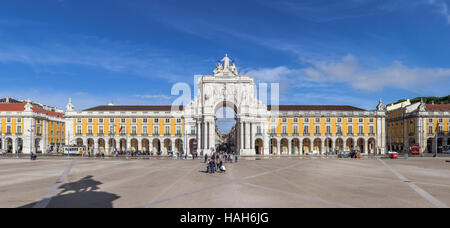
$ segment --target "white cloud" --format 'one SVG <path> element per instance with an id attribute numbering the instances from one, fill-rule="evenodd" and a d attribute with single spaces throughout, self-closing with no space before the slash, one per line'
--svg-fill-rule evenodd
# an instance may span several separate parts
<path id="1" fill-rule="evenodd" d="M 155 78 L 153 77 L 168 79 L 172 82 L 183 80 L 179 75 L 180 69 L 174 61 L 168 56 L 162 55 L 163 51 L 137 45 L 127 42 L 123 42 L 113 41 L 96 37 L 79 35 L 72 35 L 61 40 L 50 40 L 32 45 L 25 45 L 12 41 L 3 40 L 0 44 L 0 62 L 14 62 L 24 64 L 30 66 L 36 71 L 48 71 L 48 68 L 59 65 L 78 65 L 103 69 L 112 72 L 124 72 L 134 76 L 149 78 Z"/>
<path id="2" fill-rule="evenodd" d="M 258 81 L 269 82 L 277 82 L 285 80 L 288 75 L 292 74 L 295 70 L 290 69 L 285 66 L 278 66 L 280 67 L 271 68 L 251 69 L 243 69 L 241 70 L 241 74 L 245 75 L 249 75 L 254 78 Z"/>
<path id="3" fill-rule="evenodd" d="M 400 62 L 396 61 L 392 65 L 373 69 L 369 67 L 363 67 L 353 55 L 348 55 L 338 61 L 318 61 L 312 60 L 308 62 L 312 65 L 302 71 L 312 79 L 320 81 L 340 82 L 347 83 L 356 89 L 371 92 L 378 91 L 388 86 L 390 87 L 399 88 L 410 90 L 417 92 L 430 86 L 440 86 L 442 82 L 450 80 L 450 69 L 446 68 L 431 68 L 409 67 Z"/>
<path id="4" fill-rule="evenodd" d="M 352 55 L 348 55 L 338 60 L 320 60 L 302 59 L 307 66 L 300 68 L 292 69 L 285 66 L 281 66 L 270 68 L 243 70 L 244 73 L 253 77 L 260 81 L 270 83 L 274 82 L 287 83 L 289 87 L 314 87 L 318 88 L 331 87 L 337 83 L 343 83 L 349 85 L 355 89 L 365 92 L 374 92 L 379 91 L 387 87 L 406 89 L 417 93 L 424 92 L 429 92 L 446 85 L 450 79 L 450 68 L 435 68 L 409 67 L 398 61 L 394 61 L 391 65 L 375 68 L 360 64 L 357 58 Z"/>
<path id="5" fill-rule="evenodd" d="M 450 24 L 450 13 L 448 5 L 444 0 L 426 0 L 426 4 L 427 3 L 436 7 L 437 8 L 437 12 L 443 16 L 444 16 L 447 21 L 448 24 Z"/>

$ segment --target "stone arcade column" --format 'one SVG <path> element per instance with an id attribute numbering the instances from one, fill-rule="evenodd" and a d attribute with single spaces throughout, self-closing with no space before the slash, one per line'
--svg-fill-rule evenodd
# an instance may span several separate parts
<path id="1" fill-rule="evenodd" d="M 152 151 L 155 155 L 156 152 L 154 150 L 153 139 L 149 139 L 149 152 L 152 153 Z"/>
<path id="2" fill-rule="evenodd" d="M 128 136 L 126 139 L 126 152 L 131 151 L 131 140 Z"/>
<path id="3" fill-rule="evenodd" d="M 209 141 L 210 146 L 208 147 L 212 148 L 211 147 L 215 149 L 216 145 L 214 144 L 216 144 L 215 139 L 216 141 L 215 123 L 214 121 L 210 121 L 210 136 Z"/>
<path id="4" fill-rule="evenodd" d="M 369 144 L 369 140 L 367 139 L 364 140 L 365 154 L 368 155 L 369 153 L 369 148 L 370 150 Z"/>
<path id="5" fill-rule="evenodd" d="M 18 152 L 17 149 L 17 139 L 18 138 L 14 137 L 12 139 L 12 153 L 15 154 Z"/>
<path id="6" fill-rule="evenodd" d="M 250 154 L 251 145 L 250 140 L 250 122 L 246 122 L 245 127 L 245 154 L 248 155 Z"/>
<path id="7" fill-rule="evenodd" d="M 206 135 L 206 148 L 208 152 L 211 152 L 211 147 L 212 147 L 211 143 L 212 133 L 211 135 L 212 128 L 211 123 L 208 121 L 206 125 L 207 134 Z"/>
<path id="8" fill-rule="evenodd" d="M 22 139 L 23 141 L 23 146 L 22 153 L 26 154 L 30 154 L 32 152 L 30 151 L 37 152 L 33 150 L 34 144 L 33 140 L 34 142 L 35 137 L 31 137 L 32 133 L 34 136 L 34 131 L 36 126 L 32 126 L 34 125 L 34 119 L 32 118 L 23 118 L 22 121 L 24 121 L 24 126 Z M 32 130 L 32 132 L 31 132 L 28 130 Z M 31 142 L 29 141 L 32 140 Z"/>
<path id="9" fill-rule="evenodd" d="M 263 136 L 263 141 L 264 149 L 262 154 L 265 155 L 269 155 L 270 153 L 270 148 L 269 150 L 270 144 L 270 138 L 268 136 L 268 125 L 265 123 L 264 125 L 263 123 L 261 127 Z"/>
<path id="10" fill-rule="evenodd" d="M 99 153 L 99 148 L 98 139 L 97 141 L 94 137 L 93 141 L 94 139 L 94 148 L 93 155 L 96 155 L 94 154 Z"/>
<path id="11" fill-rule="evenodd" d="M 201 128 L 199 123 L 197 121 L 195 124 L 195 130 L 197 145 L 197 153 L 199 156 L 203 156 L 203 154 L 201 150 L 201 139 L 200 134 Z"/>
<path id="12" fill-rule="evenodd" d="M 298 155 L 303 155 L 303 150 L 302 146 L 303 148 L 302 141 L 299 137 L 298 141 L 299 139 L 299 150 Z"/>
<path id="13" fill-rule="evenodd" d="M 105 155 L 111 155 L 110 147 L 109 146 L 109 139 L 105 139 L 105 152 L 104 150 Z"/>
<path id="14" fill-rule="evenodd" d="M 142 142 L 143 144 L 143 139 L 140 140 L 140 142 L 138 138 L 137 141 L 137 150 L 139 151 L 143 151 L 143 147 Z"/>
<path id="15" fill-rule="evenodd" d="M 177 151 L 176 152 L 175 140 L 177 139 L 172 139 L 171 142 L 171 147 L 172 151 L 174 154 L 175 155 Z"/>
<path id="16" fill-rule="evenodd" d="M 245 126 L 243 122 L 240 122 L 239 131 L 239 153 L 242 153 L 243 151 L 245 142 L 244 141 L 244 126 Z"/>
<path id="17" fill-rule="evenodd" d="M 203 125 L 202 140 L 202 145 L 203 153 L 206 154 L 204 153 L 210 154 L 210 153 L 207 148 L 207 126 L 206 122 L 203 122 L 202 125 Z"/>
<path id="18" fill-rule="evenodd" d="M 281 145 L 281 139 L 279 140 L 277 140 L 277 144 L 278 142 L 277 147 L 277 155 L 281 155 L 282 146 Z"/>

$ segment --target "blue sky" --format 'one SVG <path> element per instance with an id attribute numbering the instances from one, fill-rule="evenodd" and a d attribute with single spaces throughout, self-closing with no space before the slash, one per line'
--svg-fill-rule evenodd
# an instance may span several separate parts
<path id="1" fill-rule="evenodd" d="M 258 82 L 280 82 L 280 104 L 346 104 L 368 109 L 374 109 L 380 96 L 386 104 L 400 99 L 421 96 L 443 96 L 449 94 L 450 74 L 450 0 L 349 0 L 345 1 L 325 0 L 296 1 L 288 0 L 273 1 L 268 0 L 190 1 L 171 0 L 157 1 L 117 1 L 50 0 L 30 1 L 0 1 L 0 97 L 29 98 L 50 105 L 64 108 L 70 96 L 77 110 L 111 102 L 118 104 L 169 104 L 177 97 L 170 95 L 172 84 L 179 82 L 193 83 L 193 74 L 211 74 L 216 62 L 227 53 L 235 60 L 240 73 L 252 76 Z"/>

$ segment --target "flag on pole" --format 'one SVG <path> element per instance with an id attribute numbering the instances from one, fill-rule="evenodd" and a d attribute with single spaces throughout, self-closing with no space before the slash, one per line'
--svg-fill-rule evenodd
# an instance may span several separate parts
<path id="1" fill-rule="evenodd" d="M 120 134 L 122 131 L 122 127 L 120 127 L 119 132 Z"/>

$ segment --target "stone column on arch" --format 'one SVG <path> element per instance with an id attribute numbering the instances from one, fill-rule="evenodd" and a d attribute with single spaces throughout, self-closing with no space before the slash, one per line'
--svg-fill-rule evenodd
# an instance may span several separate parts
<path id="1" fill-rule="evenodd" d="M 245 142 L 246 148 L 247 150 L 251 149 L 250 134 L 250 126 L 251 128 L 250 124 L 251 126 L 250 122 L 246 122 L 245 127 Z"/>
<path id="2" fill-rule="evenodd" d="M 209 152 L 207 146 L 207 126 L 206 122 L 203 122 L 202 125 L 203 125 L 202 140 L 202 148 L 204 152 L 204 153 L 208 153 L 209 155 Z"/>
<path id="3" fill-rule="evenodd" d="M 244 147 L 244 126 L 245 126 L 243 122 L 240 122 L 239 131 L 239 153 L 241 153 L 243 151 Z"/>

